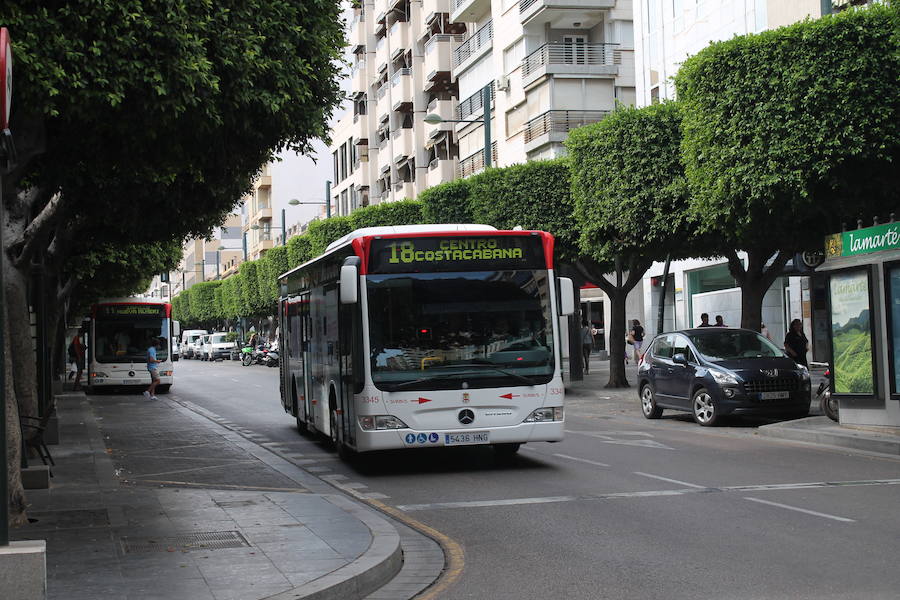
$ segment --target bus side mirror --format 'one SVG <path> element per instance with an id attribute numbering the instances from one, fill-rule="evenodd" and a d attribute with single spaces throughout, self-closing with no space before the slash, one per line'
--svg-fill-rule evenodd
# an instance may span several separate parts
<path id="1" fill-rule="evenodd" d="M 563 277 L 558 278 L 560 290 L 560 314 L 564 316 L 568 316 L 575 313 L 575 298 L 574 285 L 572 279 Z"/>
<path id="2" fill-rule="evenodd" d="M 354 304 L 358 302 L 358 291 L 359 285 L 358 271 L 356 265 L 342 265 L 340 273 L 340 302 L 343 304 Z"/>

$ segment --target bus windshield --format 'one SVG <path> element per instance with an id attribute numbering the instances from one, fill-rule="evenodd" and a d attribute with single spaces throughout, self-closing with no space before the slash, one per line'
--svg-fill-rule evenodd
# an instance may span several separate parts
<path id="1" fill-rule="evenodd" d="M 466 383 L 468 387 L 488 387 L 506 385 L 535 385 L 550 382 L 554 371 L 554 356 L 548 271 L 534 270 L 494 271 L 369 275 L 367 281 L 372 378 L 378 388 L 386 390 L 409 389 L 455 389 Z"/>
<path id="2" fill-rule="evenodd" d="M 113 315 L 101 315 L 96 318 L 95 329 L 94 359 L 101 363 L 146 362 L 147 351 L 153 337 L 168 337 L 169 327 L 169 318 L 153 316 L 137 316 L 125 317 Z M 163 343 L 157 351 L 157 359 L 164 361 L 168 359 L 168 343 Z"/>

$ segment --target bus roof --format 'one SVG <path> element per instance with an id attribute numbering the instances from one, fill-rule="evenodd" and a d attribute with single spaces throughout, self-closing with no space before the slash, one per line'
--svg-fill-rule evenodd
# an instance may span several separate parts
<path id="1" fill-rule="evenodd" d="M 495 227 L 489 225 L 473 224 L 418 224 L 414 225 L 386 226 L 360 228 L 338 239 L 327 246 L 326 253 L 350 242 L 354 239 L 367 236 L 376 236 L 396 234 L 407 234 L 440 233 L 462 231 L 496 231 Z"/>

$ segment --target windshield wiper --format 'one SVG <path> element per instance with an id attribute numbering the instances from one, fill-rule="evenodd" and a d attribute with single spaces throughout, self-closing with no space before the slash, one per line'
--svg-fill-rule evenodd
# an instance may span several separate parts
<path id="1" fill-rule="evenodd" d="M 475 363 L 458 364 L 446 365 L 437 368 L 488 368 L 523 382 L 530 386 L 536 385 L 534 380 L 524 376 L 501 368 L 489 363 L 473 362 Z"/>
<path id="2" fill-rule="evenodd" d="M 425 377 L 398 383 L 392 383 L 384 382 L 384 385 L 392 387 L 389 391 L 396 391 L 419 384 L 442 380 L 453 380 L 457 377 L 448 375 L 435 375 L 437 376 Z"/>

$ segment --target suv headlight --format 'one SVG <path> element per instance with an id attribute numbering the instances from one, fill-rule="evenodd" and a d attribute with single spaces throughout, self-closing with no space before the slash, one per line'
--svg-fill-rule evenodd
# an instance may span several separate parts
<path id="1" fill-rule="evenodd" d="M 409 427 L 401 420 L 391 415 L 363 415 L 358 417 L 359 424 L 364 431 L 405 429 Z"/>
<path id="2" fill-rule="evenodd" d="M 721 385 L 727 384 L 734 385 L 739 385 L 738 379 L 733 375 L 729 373 L 722 371 L 714 369 L 710 369 L 709 371 L 711 375 L 716 382 Z"/>
<path id="3" fill-rule="evenodd" d="M 541 422 L 562 421 L 564 416 L 564 410 L 562 406 L 556 407 L 547 407 L 534 410 L 523 422 L 528 423 Z"/>

